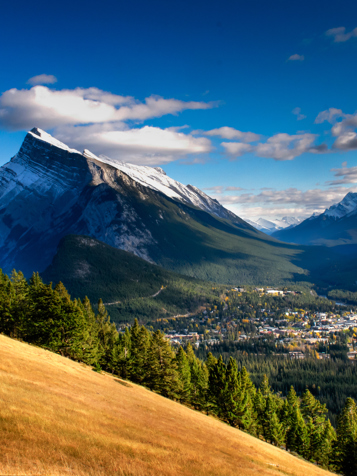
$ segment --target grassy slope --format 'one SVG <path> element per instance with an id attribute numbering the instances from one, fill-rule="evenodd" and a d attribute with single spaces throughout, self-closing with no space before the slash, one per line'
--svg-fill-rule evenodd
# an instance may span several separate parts
<path id="1" fill-rule="evenodd" d="M 0 335 L 0 474 L 43 475 L 109 476 L 113 475 L 152 476 L 160 474 L 165 475 L 224 476 L 272 475 L 317 476 L 330 474 L 302 460 L 211 418 L 148 391 L 141 387 L 121 381 L 109 375 L 97 374 L 87 367 L 46 351 Z"/>
<path id="2" fill-rule="evenodd" d="M 111 318 L 116 321 L 130 321 L 136 317 L 143 321 L 154 318 L 167 317 L 194 311 L 201 305 L 218 297 L 222 287 L 206 282 L 183 276 L 149 263 L 132 254 L 112 247 L 92 238 L 69 235 L 62 240 L 52 264 L 42 275 L 45 281 L 57 283 L 61 279 L 73 297 L 83 297 L 87 295 L 94 304 L 101 297 L 105 303 L 116 303 L 107 305 Z M 158 292 L 163 286 L 164 288 L 157 297 L 150 297 Z"/>

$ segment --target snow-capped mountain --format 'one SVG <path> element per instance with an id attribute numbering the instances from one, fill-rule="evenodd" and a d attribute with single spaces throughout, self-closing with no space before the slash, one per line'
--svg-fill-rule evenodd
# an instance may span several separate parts
<path id="1" fill-rule="evenodd" d="M 274 237 L 283 241 L 301 244 L 317 244 L 331 246 L 357 244 L 357 193 L 349 192 L 341 202 L 333 205 L 321 214 L 315 214 L 293 228 L 289 229 L 281 230 L 273 234 Z"/>
<path id="2" fill-rule="evenodd" d="M 255 221 L 247 219 L 246 220 L 249 224 L 253 226 L 257 229 L 269 235 L 279 230 L 286 229 L 293 227 L 297 225 L 301 222 L 300 218 L 286 216 L 280 219 L 268 220 L 263 218 L 259 218 Z"/>
<path id="3" fill-rule="evenodd" d="M 323 213 L 324 216 L 332 218 L 336 220 L 346 217 L 351 216 L 357 213 L 357 193 L 349 192 L 343 199 L 342 201 L 337 204 L 333 205 Z"/>
<path id="4" fill-rule="evenodd" d="M 50 264 L 61 238 L 67 234 L 88 235 L 112 246 L 129 251 L 151 262 L 160 263 L 165 257 L 172 268 L 176 266 L 172 258 L 175 253 L 179 256 L 177 249 L 190 232 L 194 240 L 202 241 L 202 231 L 199 239 L 192 230 L 199 228 L 198 220 L 210 221 L 212 227 L 216 226 L 213 217 L 230 221 L 229 225 L 249 234 L 256 233 L 248 224 L 195 187 L 183 185 L 167 176 L 161 169 L 115 162 L 110 159 L 96 156 L 88 151 L 80 152 L 65 145 L 43 131 L 35 128 L 27 134 L 18 153 L 0 169 L 0 266 L 7 272 L 15 267 L 28 274 L 35 270 L 41 271 Z M 189 225 L 191 229 L 183 234 L 183 229 Z M 174 227 L 175 235 L 170 235 Z"/>
<path id="5" fill-rule="evenodd" d="M 166 175 L 163 169 L 158 167 L 141 166 L 122 162 L 111 159 L 105 156 L 96 156 L 86 149 L 82 152 L 85 157 L 91 158 L 108 164 L 123 172 L 137 182 L 156 191 L 160 192 L 171 198 L 200 208 L 221 218 L 236 219 L 237 216 L 222 206 L 217 200 L 213 199 L 197 188 L 191 185 L 184 185 Z"/>

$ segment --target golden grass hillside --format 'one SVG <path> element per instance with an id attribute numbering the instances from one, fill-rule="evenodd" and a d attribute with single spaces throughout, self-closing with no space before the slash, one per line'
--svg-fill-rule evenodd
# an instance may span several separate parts
<path id="1" fill-rule="evenodd" d="M 76 363 L 52 353 L 11 339 L 0 335 L 0 475 L 88 475 L 92 476 L 131 475 L 143 476 L 158 475 L 230 476 L 269 475 L 321 476 L 331 474 L 283 451 L 230 427 L 219 421 L 164 398 L 133 384 L 121 381 L 109 375 L 95 373 L 89 367 Z"/>

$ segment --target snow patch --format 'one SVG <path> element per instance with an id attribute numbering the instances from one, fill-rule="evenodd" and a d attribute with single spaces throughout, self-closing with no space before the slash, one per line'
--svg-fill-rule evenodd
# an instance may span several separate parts
<path id="1" fill-rule="evenodd" d="M 77 150 L 69 148 L 67 145 L 54 138 L 54 137 L 42 130 L 38 128 L 33 128 L 32 130 L 28 132 L 28 133 L 36 139 L 39 139 L 54 146 L 67 151 L 71 153 L 76 153 L 80 154 L 81 153 Z"/>

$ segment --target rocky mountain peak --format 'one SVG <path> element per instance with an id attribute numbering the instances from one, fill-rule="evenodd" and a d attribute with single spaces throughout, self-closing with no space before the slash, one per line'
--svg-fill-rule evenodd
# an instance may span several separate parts
<path id="1" fill-rule="evenodd" d="M 345 216 L 352 214 L 357 211 L 357 193 L 349 192 L 340 202 L 332 206 L 324 212 L 324 215 L 331 218 L 338 219 L 342 218 Z"/>

